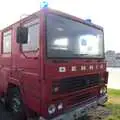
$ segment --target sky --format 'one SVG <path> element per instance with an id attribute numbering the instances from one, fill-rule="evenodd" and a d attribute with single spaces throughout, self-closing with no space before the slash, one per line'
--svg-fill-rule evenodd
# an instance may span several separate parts
<path id="1" fill-rule="evenodd" d="M 120 1 L 118 0 L 48 0 L 49 4 L 49 7 L 55 9 L 60 10 L 67 13 L 74 15 L 83 19 L 87 19 L 88 18 L 92 19 L 92 22 L 101 26 L 104 28 L 105 36 L 105 50 L 115 50 L 116 52 L 120 52 L 120 44 L 118 44 L 120 39 L 119 37 L 120 33 L 120 29 L 119 31 L 120 25 L 120 13 L 119 15 L 120 7 Z M 30 15 L 30 14 L 40 10 L 40 1 L 42 0 L 1 0 L 0 3 L 0 29 L 2 29 L 11 24 L 19 20 L 21 17 Z"/>

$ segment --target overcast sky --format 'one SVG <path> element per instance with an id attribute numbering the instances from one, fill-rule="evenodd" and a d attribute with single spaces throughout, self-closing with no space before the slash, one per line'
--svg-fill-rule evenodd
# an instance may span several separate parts
<path id="1" fill-rule="evenodd" d="M 120 25 L 120 13 L 117 12 L 120 12 L 120 1 L 118 0 L 48 0 L 49 2 L 49 6 L 52 8 L 56 9 L 72 14 L 81 18 L 91 18 L 93 22 L 100 25 L 104 27 L 105 33 L 105 46 L 106 50 L 111 49 L 117 51 L 115 52 L 120 52 L 120 44 L 118 44 L 120 40 L 119 36 L 120 34 L 120 29 L 119 31 Z M 40 8 L 40 0 L 1 0 L 0 3 L 0 29 L 1 29 L 11 24 L 20 19 L 20 16 L 24 14 L 27 15 L 28 15 L 39 10 Z"/>

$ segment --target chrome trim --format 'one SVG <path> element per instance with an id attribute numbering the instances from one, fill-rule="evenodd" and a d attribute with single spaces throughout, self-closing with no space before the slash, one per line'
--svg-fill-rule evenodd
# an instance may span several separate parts
<path id="1" fill-rule="evenodd" d="M 106 103 L 108 99 L 108 95 L 106 93 L 104 96 L 100 97 L 98 101 L 98 105 L 104 105 L 105 101 Z"/>

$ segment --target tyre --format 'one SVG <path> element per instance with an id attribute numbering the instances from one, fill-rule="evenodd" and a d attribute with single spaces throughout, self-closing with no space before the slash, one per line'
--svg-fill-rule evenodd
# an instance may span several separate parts
<path id="1" fill-rule="evenodd" d="M 13 120 L 26 120 L 26 118 L 24 106 L 23 102 L 21 98 L 20 90 L 19 89 L 15 87 L 16 88 L 10 88 L 9 87 L 8 92 L 5 99 L 5 104 L 7 108 L 12 115 L 13 116 Z"/>

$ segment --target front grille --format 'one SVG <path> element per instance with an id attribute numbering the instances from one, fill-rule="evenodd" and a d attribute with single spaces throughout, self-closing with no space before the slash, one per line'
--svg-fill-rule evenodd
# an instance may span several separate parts
<path id="1" fill-rule="evenodd" d="M 100 78 L 98 74 L 93 74 L 95 75 L 90 75 L 77 77 L 73 77 L 59 80 L 60 81 L 55 81 L 53 82 L 53 86 L 51 87 L 55 88 L 56 86 L 59 87 L 59 92 L 57 92 L 62 94 L 68 92 L 72 92 L 76 91 L 90 87 L 98 85 L 100 82 Z"/>

